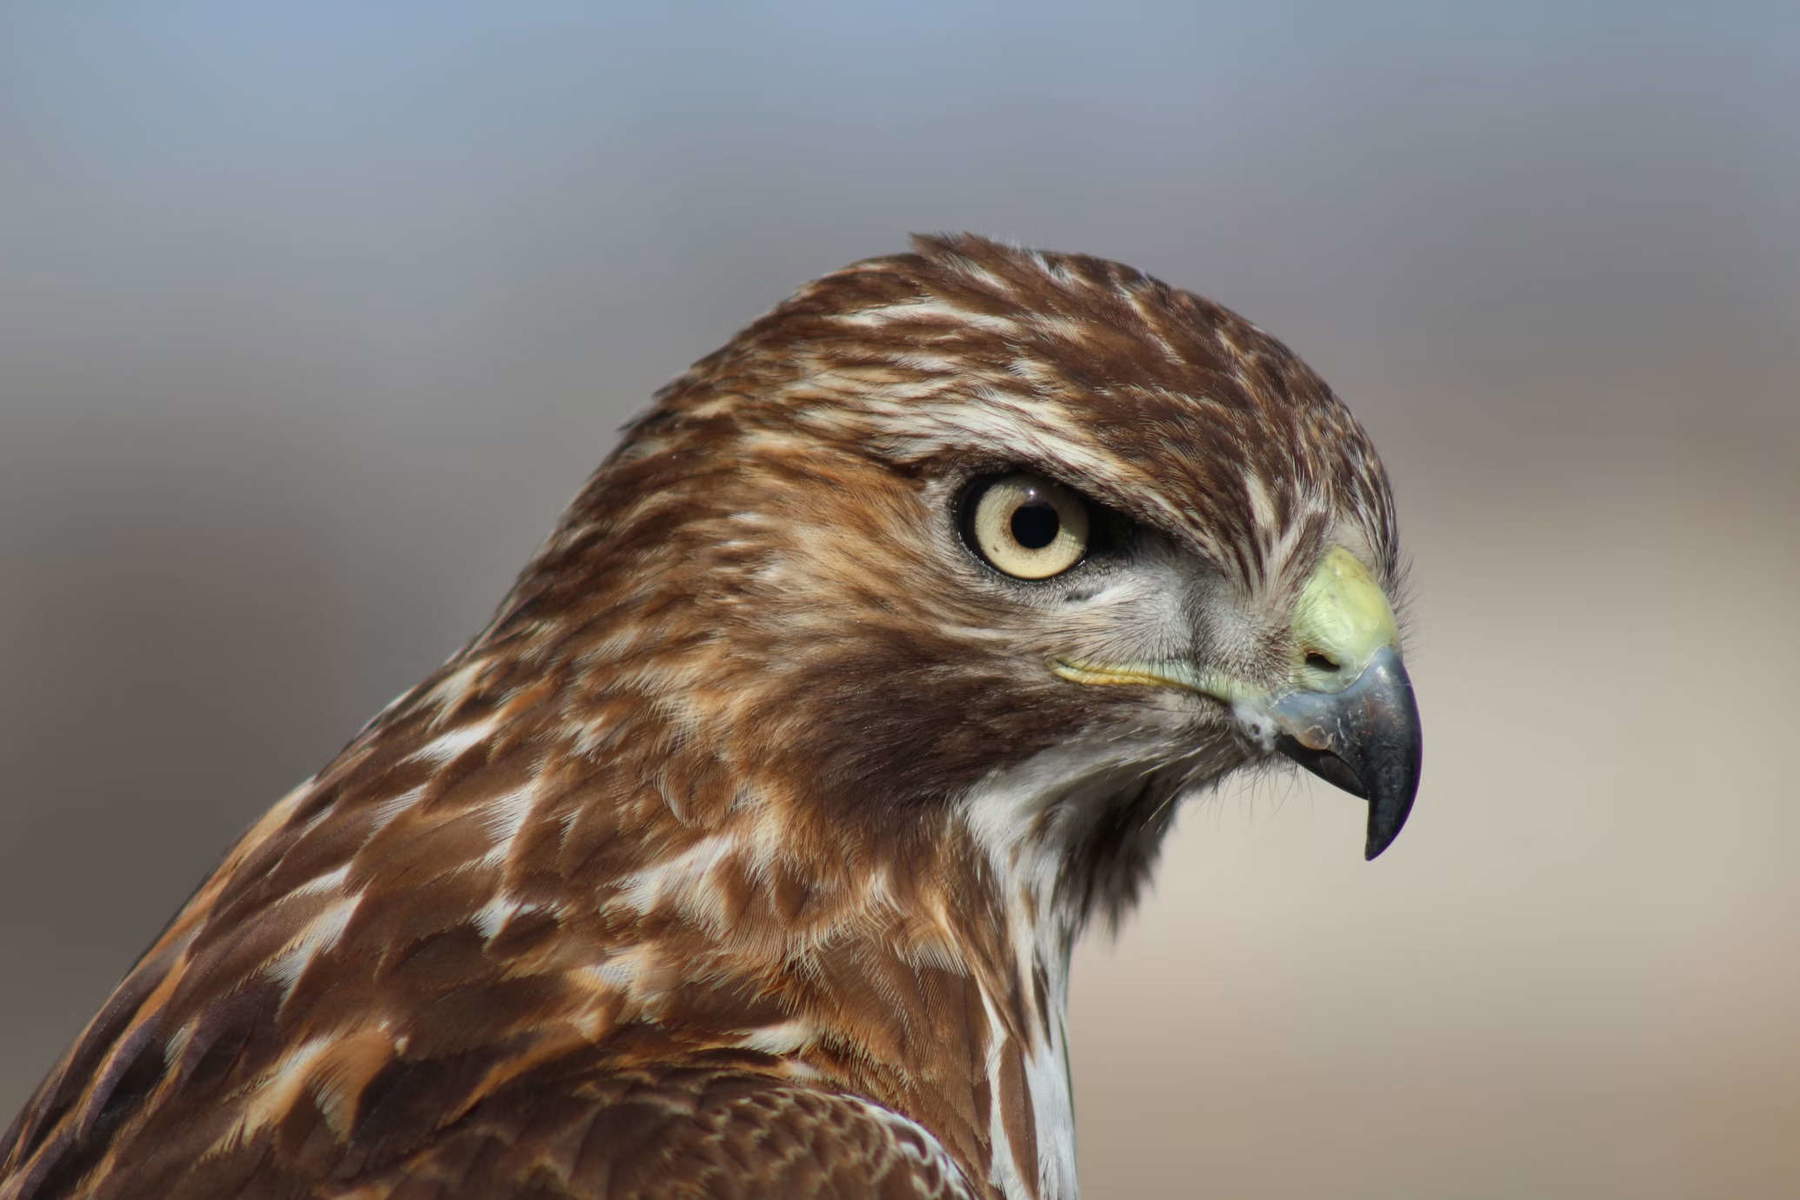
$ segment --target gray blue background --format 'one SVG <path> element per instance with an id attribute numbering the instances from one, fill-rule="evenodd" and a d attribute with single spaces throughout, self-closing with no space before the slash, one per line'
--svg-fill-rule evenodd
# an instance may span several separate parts
<path id="1" fill-rule="evenodd" d="M 1362 806 L 1308 779 L 1263 781 L 1189 807 L 1148 905 L 1117 941 L 1081 951 L 1071 1015 L 1083 1179 L 1093 1197 L 1785 1197 L 1800 1183 L 1800 788 L 1794 781 L 1800 604 L 1800 20 L 1793 5 L 1612 3 L 649 5 L 11 3 L 0 10 L 0 1124 L 238 831 L 477 627 L 561 508 L 650 391 L 807 278 L 926 230 L 963 229 L 1122 259 L 1229 304 L 1293 344 L 1361 414 L 1390 466 L 1414 563 L 1411 650 L 1429 735 L 1424 788 L 1407 834 L 1374 866 L 1360 862 Z"/>

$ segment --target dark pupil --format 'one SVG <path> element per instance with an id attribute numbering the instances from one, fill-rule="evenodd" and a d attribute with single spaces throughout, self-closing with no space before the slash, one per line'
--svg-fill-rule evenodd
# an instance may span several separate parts
<path id="1" fill-rule="evenodd" d="M 1022 505 L 1013 512 L 1010 522 L 1010 531 L 1015 540 L 1023 547 L 1035 550 L 1049 545 L 1055 538 L 1059 529 L 1060 521 L 1054 506 L 1044 501 L 1034 501 Z"/>

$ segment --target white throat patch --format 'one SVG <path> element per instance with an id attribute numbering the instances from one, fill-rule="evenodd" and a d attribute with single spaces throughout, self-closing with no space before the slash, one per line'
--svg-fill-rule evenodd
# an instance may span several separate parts
<path id="1" fill-rule="evenodd" d="M 1036 1187 L 1021 1178 L 1001 1110 L 1006 1094 L 1000 1080 L 1010 1037 L 988 997 L 989 1042 L 988 1081 L 994 1104 L 990 1133 L 994 1150 L 992 1181 L 1011 1200 L 1074 1200 L 1078 1197 L 1073 1110 L 1066 1031 L 1069 956 L 1082 916 L 1060 886 L 1068 859 L 1105 814 L 1109 802 L 1176 758 L 1166 736 L 1139 740 L 1097 740 L 1055 748 L 989 777 L 966 794 L 959 810 L 966 827 L 985 855 L 1004 900 L 1015 985 L 1027 997 L 1036 995 L 1039 973 L 1047 983 L 1042 1027 L 1022 1051 L 1038 1150 Z"/>

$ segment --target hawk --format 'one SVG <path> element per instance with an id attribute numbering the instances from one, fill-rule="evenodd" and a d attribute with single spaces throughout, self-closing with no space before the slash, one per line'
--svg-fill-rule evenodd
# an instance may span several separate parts
<path id="1" fill-rule="evenodd" d="M 920 238 L 910 253 L 862 261 L 810 284 L 662 390 L 580 494 L 485 629 L 257 822 L 136 964 L 0 1141 L 0 1198 L 332 1197 L 365 1200 L 741 1197 L 1064 1200 L 1077 1194 L 1064 1007 L 1071 947 L 1085 929 L 1131 908 L 1181 798 L 1281 752 L 1368 801 L 1367 856 L 1396 837 L 1416 791 L 1421 735 L 1393 612 L 1399 554 L 1391 492 L 1370 440 L 1324 383 L 1283 346 L 1229 310 L 1111 261 L 1021 249 L 966 235 Z"/>

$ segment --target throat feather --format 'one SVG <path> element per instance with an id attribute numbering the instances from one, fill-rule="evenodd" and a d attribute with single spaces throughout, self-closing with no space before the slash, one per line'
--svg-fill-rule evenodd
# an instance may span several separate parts
<path id="1" fill-rule="evenodd" d="M 1058 749 L 985 779 L 965 796 L 958 810 L 974 859 L 984 869 L 998 941 L 981 980 L 989 1037 L 985 1082 L 993 1103 L 988 1132 L 991 1146 L 989 1180 L 1008 1199 L 1071 1200 L 1077 1195 L 1073 1111 L 1066 1031 L 1068 971 L 1072 947 L 1097 906 L 1113 914 L 1128 905 L 1160 842 L 1183 775 L 1158 771 L 1169 759 L 1165 746 L 1112 745 Z"/>

